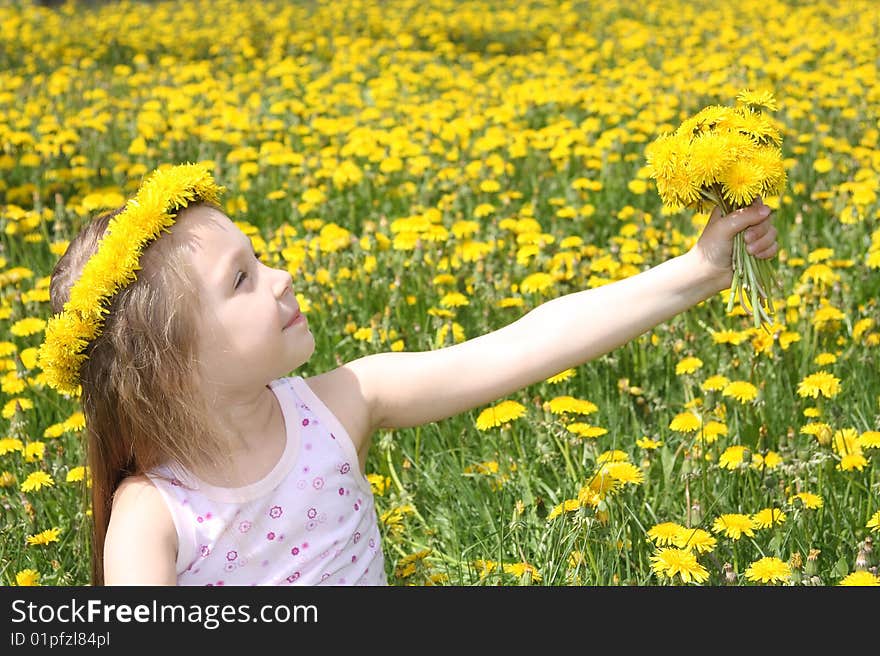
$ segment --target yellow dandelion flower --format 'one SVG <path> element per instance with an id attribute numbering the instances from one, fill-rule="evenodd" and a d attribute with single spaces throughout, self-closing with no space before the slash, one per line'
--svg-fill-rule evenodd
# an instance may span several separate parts
<path id="1" fill-rule="evenodd" d="M 628 462 L 612 462 L 603 466 L 605 472 L 621 484 L 639 484 L 644 482 L 644 474 L 640 468 L 633 464 Z"/>
<path id="2" fill-rule="evenodd" d="M 846 315 L 838 309 L 828 305 L 818 308 L 813 314 L 812 322 L 816 329 L 822 331 L 830 331 L 836 329 L 840 322 L 846 318 Z"/>
<path id="3" fill-rule="evenodd" d="M 505 573 L 513 575 L 517 578 L 521 578 L 527 575 L 529 580 L 537 582 L 541 581 L 541 575 L 535 567 L 527 563 L 515 563 L 511 564 L 505 564 L 501 567 Z"/>
<path id="4" fill-rule="evenodd" d="M 652 528 L 648 530 L 647 535 L 654 543 L 657 546 L 675 545 L 678 540 L 681 533 L 688 530 L 683 526 L 674 522 L 663 522 L 653 526 Z"/>
<path id="5" fill-rule="evenodd" d="M 56 438 L 64 434 L 65 430 L 63 423 L 57 423 L 49 426 L 44 430 L 43 435 L 44 438 Z"/>
<path id="6" fill-rule="evenodd" d="M 602 427 L 596 426 L 581 422 L 576 422 L 566 425 L 566 430 L 580 437 L 587 438 L 596 438 L 608 433 L 608 429 Z"/>
<path id="7" fill-rule="evenodd" d="M 833 167 L 833 162 L 830 158 L 826 157 L 821 157 L 814 160 L 813 165 L 814 170 L 820 173 L 826 173 L 830 171 Z"/>
<path id="8" fill-rule="evenodd" d="M 790 567 L 787 563 L 776 557 L 764 557 L 754 562 L 746 569 L 745 575 L 748 580 L 756 582 L 767 583 L 785 582 L 790 577 L 791 573 Z"/>
<path id="9" fill-rule="evenodd" d="M 751 516 L 755 527 L 760 529 L 769 528 L 774 526 L 783 524 L 787 518 L 786 514 L 781 509 L 772 507 L 763 509 Z"/>
<path id="10" fill-rule="evenodd" d="M 823 507 L 824 502 L 821 496 L 807 492 L 802 492 L 797 494 L 796 494 L 789 498 L 789 503 L 793 503 L 798 500 L 806 509 L 817 509 Z"/>
<path id="11" fill-rule="evenodd" d="M 861 339 L 862 335 L 874 325 L 875 320 L 869 317 L 858 320 L 853 326 L 852 335 L 852 341 L 857 342 Z"/>
<path id="12" fill-rule="evenodd" d="M 717 539 L 705 530 L 697 528 L 683 528 L 673 543 L 677 548 L 694 550 L 701 554 L 713 552 L 717 545 Z"/>
<path id="13" fill-rule="evenodd" d="M 858 432 L 852 428 L 844 428 L 835 431 L 832 437 L 832 450 L 839 455 L 844 455 L 852 453 L 862 453 L 858 441 Z"/>
<path id="14" fill-rule="evenodd" d="M 671 579 L 678 574 L 685 583 L 693 581 L 699 583 L 706 581 L 709 577 L 708 571 L 698 562 L 695 556 L 691 551 L 674 548 L 663 548 L 651 557 L 652 569 L 656 574 L 665 576 Z"/>
<path id="15" fill-rule="evenodd" d="M 16 585 L 23 587 L 28 586 L 40 586 L 40 575 L 36 570 L 28 568 L 20 571 L 16 574 Z"/>
<path id="16" fill-rule="evenodd" d="M 758 391 L 757 387 L 747 381 L 732 381 L 722 390 L 722 395 L 726 397 L 731 397 L 742 403 L 746 403 L 752 401 L 757 397 Z"/>
<path id="17" fill-rule="evenodd" d="M 596 412 L 598 408 L 595 404 L 587 400 L 579 399 L 567 395 L 555 397 L 548 402 L 546 407 L 552 414 L 573 414 L 588 415 Z"/>
<path id="18" fill-rule="evenodd" d="M 545 380 L 547 383 L 554 384 L 568 380 L 576 375 L 576 370 L 573 368 L 569 368 Z"/>
<path id="19" fill-rule="evenodd" d="M 799 432 L 802 434 L 812 435 L 816 438 L 820 445 L 825 445 L 830 443 L 832 436 L 832 429 L 827 423 L 821 422 L 811 422 L 802 427 Z"/>
<path id="20" fill-rule="evenodd" d="M 523 307 L 525 303 L 523 298 L 515 297 L 507 297 L 501 299 L 496 302 L 496 306 L 502 308 L 519 307 Z"/>
<path id="21" fill-rule="evenodd" d="M 787 350 L 792 343 L 799 342 L 801 338 L 800 334 L 790 331 L 784 331 L 779 336 L 779 342 L 781 350 Z"/>
<path id="22" fill-rule="evenodd" d="M 722 184 L 722 191 L 725 199 L 734 205 L 741 207 L 750 204 L 754 198 L 760 194 L 762 190 L 764 178 L 762 169 L 749 159 L 740 159 L 732 162 L 726 170 Z"/>
<path id="23" fill-rule="evenodd" d="M 683 412 L 677 414 L 668 426 L 673 431 L 686 433 L 693 432 L 699 429 L 702 423 L 702 421 L 700 417 L 690 412 Z"/>
<path id="24" fill-rule="evenodd" d="M 808 375 L 799 383 L 797 392 L 799 396 L 804 397 L 816 398 L 821 395 L 827 398 L 833 398 L 839 393 L 840 380 L 832 374 L 826 371 L 822 370 L 821 371 Z"/>
<path id="25" fill-rule="evenodd" d="M 880 431 L 865 431 L 858 437 L 857 442 L 858 446 L 865 449 L 880 448 Z"/>
<path id="26" fill-rule="evenodd" d="M 27 544 L 31 546 L 36 545 L 46 545 L 58 541 L 61 529 L 56 527 L 57 528 L 48 529 L 34 535 L 28 536 L 26 539 Z"/>
<path id="27" fill-rule="evenodd" d="M 856 470 L 860 472 L 869 464 L 867 459 L 860 453 L 855 453 L 853 454 L 848 454 L 842 457 L 840 463 L 836 464 L 836 469 L 843 471 L 851 471 Z"/>
<path id="28" fill-rule="evenodd" d="M 373 493 L 379 496 L 383 496 L 390 485 L 391 481 L 390 477 L 385 476 L 373 473 L 366 476 L 367 479 L 370 484 Z"/>
<path id="29" fill-rule="evenodd" d="M 754 523 L 750 516 L 744 514 L 732 513 L 721 515 L 714 520 L 712 530 L 716 533 L 722 533 L 726 536 L 734 540 L 738 540 L 744 535 L 748 537 L 754 537 Z"/>
<path id="30" fill-rule="evenodd" d="M 557 505 L 549 512 L 547 519 L 549 522 L 562 514 L 575 511 L 581 507 L 581 502 L 577 499 L 568 499 Z"/>
<path id="31" fill-rule="evenodd" d="M 582 506 L 596 508 L 602 500 L 602 492 L 596 490 L 591 487 L 592 480 L 589 484 L 584 485 L 579 489 L 577 500 Z"/>
<path id="32" fill-rule="evenodd" d="M 713 375 L 705 380 L 701 385 L 701 389 L 704 391 L 721 391 L 728 385 L 729 379 L 722 375 Z"/>
<path id="33" fill-rule="evenodd" d="M 752 468 L 757 469 L 773 470 L 781 465 L 783 461 L 781 456 L 776 451 L 768 451 L 765 455 L 757 454 L 753 454 L 751 465 Z"/>
<path id="34" fill-rule="evenodd" d="M 536 272 L 526 277 L 520 284 L 520 290 L 524 293 L 541 293 L 553 287 L 555 281 L 553 277 L 549 274 L 541 272 Z"/>
<path id="35" fill-rule="evenodd" d="M 865 526 L 873 532 L 880 532 L 880 510 L 877 510 L 871 517 Z"/>
<path id="36" fill-rule="evenodd" d="M 590 479 L 588 483 L 588 488 L 601 497 L 617 491 L 621 484 L 613 477 L 609 475 L 605 467 L 600 467 L 594 475 Z"/>
<path id="37" fill-rule="evenodd" d="M 725 178 L 728 170 L 736 156 L 736 150 L 730 147 L 729 139 L 726 134 L 718 132 L 705 132 L 694 137 L 689 143 L 686 155 L 686 166 L 689 173 L 696 184 L 701 187 L 709 187 Z"/>
<path id="38" fill-rule="evenodd" d="M 48 473 L 41 471 L 35 471 L 28 475 L 24 482 L 21 485 L 20 489 L 24 492 L 38 491 L 44 487 L 50 487 L 54 486 L 54 480 Z"/>
<path id="39" fill-rule="evenodd" d="M 10 333 L 17 336 L 29 336 L 43 331 L 46 325 L 46 321 L 40 318 L 28 317 L 16 321 L 9 329 Z"/>
<path id="40" fill-rule="evenodd" d="M 80 411 L 76 411 L 62 423 L 65 431 L 78 432 L 85 428 L 85 419 L 84 414 Z"/>
<path id="41" fill-rule="evenodd" d="M 712 333 L 713 342 L 717 344 L 728 344 L 737 345 L 745 341 L 750 336 L 750 331 L 738 331 L 727 329 Z"/>
<path id="42" fill-rule="evenodd" d="M 444 307 L 459 307 L 469 305 L 469 301 L 465 295 L 458 292 L 449 292 L 440 301 L 440 305 Z"/>
<path id="43" fill-rule="evenodd" d="M 736 97 L 737 101 L 752 108 L 758 108 L 763 107 L 771 111 L 778 111 L 778 104 L 772 92 L 770 91 L 753 91 L 745 89 L 738 93 Z"/>
<path id="44" fill-rule="evenodd" d="M 499 563 L 489 560 L 483 560 L 482 559 L 473 561 L 473 565 L 476 569 L 482 579 L 499 569 Z"/>
<path id="45" fill-rule="evenodd" d="M 866 570 L 859 570 L 849 574 L 840 581 L 839 586 L 880 586 L 880 577 Z"/>
<path id="46" fill-rule="evenodd" d="M 34 404 L 30 399 L 22 397 L 17 397 L 8 401 L 4 406 L 2 410 L 2 416 L 7 419 L 11 419 L 17 411 L 25 411 L 33 408 Z"/>
<path id="47" fill-rule="evenodd" d="M 625 462 L 629 460 L 629 457 L 627 453 L 621 450 L 613 449 L 615 450 L 609 450 L 602 453 L 597 457 L 597 464 L 603 464 L 613 462 Z"/>
<path id="48" fill-rule="evenodd" d="M 653 450 L 658 448 L 663 445 L 662 441 L 653 439 L 647 436 L 644 436 L 636 440 L 636 443 L 640 448 L 648 450 Z"/>
<path id="49" fill-rule="evenodd" d="M 523 416 L 526 412 L 526 407 L 515 401 L 509 400 L 505 400 L 494 406 L 483 410 L 479 415 L 476 421 L 476 425 L 477 429 L 483 431 L 500 426 Z"/>
<path id="50" fill-rule="evenodd" d="M 36 368 L 40 352 L 40 348 L 32 347 L 30 348 L 22 349 L 19 355 L 21 358 L 21 362 L 28 371 Z"/>
<path id="51" fill-rule="evenodd" d="M 681 141 L 677 135 L 666 133 L 661 135 L 645 148 L 646 163 L 651 174 L 657 178 L 668 178 L 675 172 L 678 167 L 684 163 L 684 148 L 686 144 Z M 585 179 L 577 179 L 572 186 L 578 183 L 577 189 L 586 188 L 589 181 Z"/>
<path id="52" fill-rule="evenodd" d="M 23 443 L 20 439 L 14 438 L 0 438 L 0 456 L 17 451 L 23 453 L 25 448 Z"/>
<path id="53" fill-rule="evenodd" d="M 738 468 L 745 461 L 745 456 L 748 451 L 747 447 L 740 445 L 731 445 L 719 456 L 718 466 L 723 469 L 734 470 Z"/>
<path id="54" fill-rule="evenodd" d="M 44 442 L 33 442 L 25 445 L 24 456 L 25 462 L 32 463 L 43 459 L 45 451 L 46 445 Z"/>
<path id="55" fill-rule="evenodd" d="M 711 444 L 715 442 L 720 435 L 726 435 L 728 431 L 726 424 L 718 421 L 712 420 L 703 425 L 698 435 L 698 440 L 707 444 Z"/>
<path id="56" fill-rule="evenodd" d="M 676 375 L 689 374 L 693 373 L 701 367 L 703 366 L 703 361 L 696 357 L 690 356 L 692 357 L 687 357 L 677 363 L 675 370 Z"/>
<path id="57" fill-rule="evenodd" d="M 65 482 L 78 482 L 83 480 L 86 476 L 87 472 L 87 468 L 84 466 L 77 466 L 70 469 L 66 475 Z"/>
<path id="58" fill-rule="evenodd" d="M 809 282 L 820 285 L 829 286 L 838 281 L 840 277 L 831 267 L 823 263 L 815 263 L 805 269 L 800 276 L 800 281 L 805 283 Z"/>
<path id="59" fill-rule="evenodd" d="M 499 470 L 499 466 L 497 461 L 487 461 L 466 466 L 463 471 L 467 474 L 472 473 L 487 475 L 497 474 Z"/>

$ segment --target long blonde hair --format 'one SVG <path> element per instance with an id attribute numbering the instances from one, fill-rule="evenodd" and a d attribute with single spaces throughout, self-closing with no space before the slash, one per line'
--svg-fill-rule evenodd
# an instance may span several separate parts
<path id="1" fill-rule="evenodd" d="M 198 388 L 196 340 L 199 302 L 185 257 L 186 243 L 174 234 L 174 225 L 170 235 L 164 235 L 143 250 L 137 279 L 114 297 L 101 334 L 88 346 L 87 358 L 81 369 L 82 405 L 85 421 L 87 461 L 91 475 L 92 545 L 92 584 L 103 585 L 103 552 L 113 495 L 120 482 L 127 476 L 142 474 L 170 461 L 191 469 L 216 463 L 210 444 L 213 422 Z M 53 312 L 60 312 L 87 260 L 94 254 L 111 218 L 121 212 L 122 207 L 92 220 L 73 239 L 51 273 L 50 298 Z"/>

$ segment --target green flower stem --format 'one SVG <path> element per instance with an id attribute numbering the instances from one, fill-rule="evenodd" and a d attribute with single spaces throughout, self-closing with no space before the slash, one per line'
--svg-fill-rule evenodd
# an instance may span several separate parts
<path id="1" fill-rule="evenodd" d="M 767 313 L 761 303 L 761 297 L 768 298 L 760 284 L 756 267 L 755 258 L 747 254 L 744 258 L 746 269 L 745 276 L 746 282 L 751 294 L 752 313 L 754 318 L 755 329 L 759 328 L 764 324 L 772 324 L 772 320 Z"/>
<path id="2" fill-rule="evenodd" d="M 753 317 L 755 328 L 763 327 L 768 330 L 767 326 L 773 323 L 771 316 L 774 310 L 770 292 L 779 287 L 768 262 L 757 258 L 747 252 L 743 234 L 739 232 L 734 237 L 732 262 L 733 276 L 727 308 L 727 312 L 731 311 L 738 300 L 744 311 Z M 718 184 L 700 190 L 701 198 L 718 206 L 721 210 L 723 217 L 740 208 L 729 207 Z M 746 303 L 746 290 L 748 290 L 750 309 Z"/>

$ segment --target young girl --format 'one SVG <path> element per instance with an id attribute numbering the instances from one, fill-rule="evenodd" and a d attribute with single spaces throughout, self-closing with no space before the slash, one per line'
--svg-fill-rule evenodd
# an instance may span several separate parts
<path id="1" fill-rule="evenodd" d="M 93 221 L 75 237 L 51 274 L 52 317 L 39 358 L 50 384 L 61 392 L 81 393 L 88 437 L 88 460 L 92 477 L 93 575 L 94 584 L 252 585 L 281 584 L 385 585 L 385 566 L 371 488 L 363 473 L 372 434 L 379 428 L 402 428 L 432 422 L 484 405 L 610 351 L 730 286 L 733 236 L 744 230 L 750 252 L 761 258 L 772 258 L 778 249 L 769 209 L 759 201 L 724 218 L 715 210 L 695 245 L 686 253 L 624 280 L 547 301 L 507 326 L 454 346 L 426 352 L 391 352 L 365 356 L 309 379 L 290 375 L 313 355 L 315 343 L 309 322 L 297 304 L 290 273 L 264 265 L 255 255 L 250 241 L 217 205 L 221 190 L 204 167 L 188 164 L 157 169 L 123 208 Z"/>

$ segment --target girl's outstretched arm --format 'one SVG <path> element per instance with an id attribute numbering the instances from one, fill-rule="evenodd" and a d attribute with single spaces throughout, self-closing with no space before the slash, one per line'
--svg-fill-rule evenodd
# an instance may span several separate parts
<path id="1" fill-rule="evenodd" d="M 363 397 L 369 401 L 371 424 L 376 428 L 399 428 L 433 422 L 489 403 L 574 366 L 579 366 L 628 342 L 661 323 L 731 286 L 732 278 L 731 259 L 734 234 L 749 228 L 744 235 L 751 252 L 762 259 L 772 257 L 777 251 L 776 232 L 769 217 L 770 209 L 759 202 L 722 218 L 716 209 L 693 249 L 631 277 L 593 289 L 571 293 L 543 303 L 515 321 L 499 329 L 455 345 L 436 350 L 420 352 L 383 353 L 362 358 L 346 365 L 357 377 Z"/>

